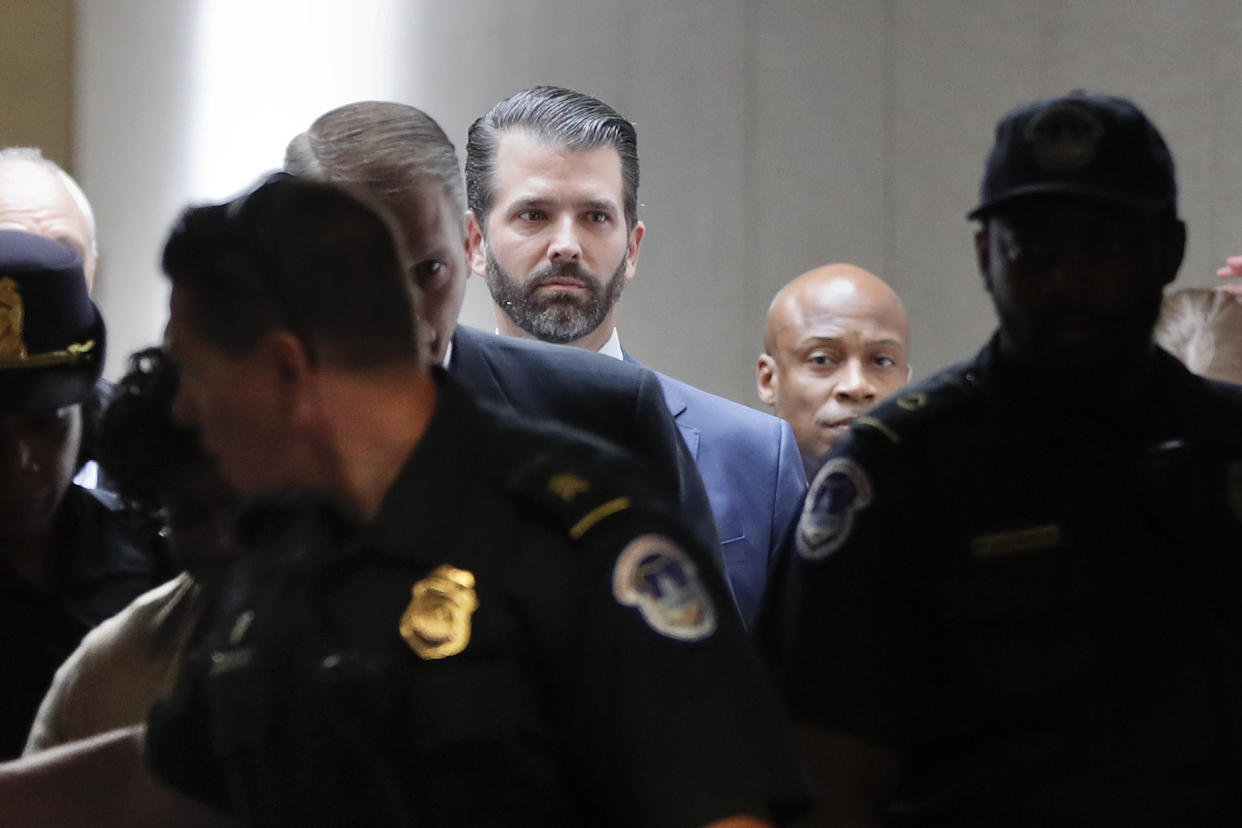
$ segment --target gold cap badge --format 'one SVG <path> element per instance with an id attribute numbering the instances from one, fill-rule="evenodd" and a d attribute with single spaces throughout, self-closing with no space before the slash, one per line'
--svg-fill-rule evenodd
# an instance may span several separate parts
<path id="1" fill-rule="evenodd" d="M 0 281 L 0 369 L 71 365 L 96 352 L 96 341 L 92 339 L 84 342 L 68 344 L 64 349 L 32 354 L 28 350 L 24 335 L 25 307 L 19 283 L 10 277 L 2 277 Z"/>
<path id="2" fill-rule="evenodd" d="M 11 277 L 0 278 L 0 359 L 7 361 L 21 361 L 28 358 L 23 336 L 24 307 L 18 284 Z"/>
<path id="3" fill-rule="evenodd" d="M 471 632 L 471 616 L 478 606 L 473 573 L 442 564 L 413 586 L 411 602 L 400 619 L 399 633 L 419 657 L 426 659 L 439 659 L 459 653 L 469 644 Z"/>

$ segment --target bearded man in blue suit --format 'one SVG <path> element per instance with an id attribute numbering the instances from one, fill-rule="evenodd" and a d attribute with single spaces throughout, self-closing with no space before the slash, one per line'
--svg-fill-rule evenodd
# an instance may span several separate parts
<path id="1" fill-rule="evenodd" d="M 475 399 L 532 419 L 570 424 L 625 447 L 648 466 L 653 483 L 665 493 L 669 505 L 702 548 L 722 566 L 712 509 L 692 456 L 665 407 L 659 380 L 648 370 L 570 348 L 514 340 L 456 325 L 468 277 L 465 198 L 455 148 L 435 121 L 419 109 L 399 103 L 366 101 L 347 104 L 325 113 L 291 141 L 286 151 L 284 169 L 294 175 L 342 184 L 382 205 L 394 220 L 410 259 L 409 272 L 419 290 L 422 325 L 432 360 L 445 368 Z"/>
<path id="2" fill-rule="evenodd" d="M 472 270 L 488 280 L 500 334 L 574 346 L 632 362 L 621 346 L 615 323 L 616 301 L 634 273 L 645 226 L 637 217 L 638 161 L 634 126 L 605 103 L 586 95 L 559 87 L 541 86 L 522 91 L 500 102 L 471 126 L 467 147 L 466 179 L 470 219 L 470 253 Z M 757 611 L 770 561 L 802 507 L 806 474 L 789 424 L 663 375 L 658 375 L 668 406 L 699 468 L 713 510 L 727 573 L 744 620 L 749 624 Z"/>

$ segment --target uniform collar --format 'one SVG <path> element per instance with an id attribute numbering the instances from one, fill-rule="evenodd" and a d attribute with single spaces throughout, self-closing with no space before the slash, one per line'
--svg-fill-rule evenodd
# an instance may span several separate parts
<path id="1" fill-rule="evenodd" d="M 472 493 L 487 475 L 488 467 L 484 461 L 490 456 L 489 429 L 481 412 L 454 380 L 438 365 L 431 369 L 438 393 L 435 409 L 424 433 L 402 467 L 373 520 L 363 528 L 357 543 L 399 557 L 435 557 L 436 551 L 420 544 L 434 536 L 444 537 L 437 527 L 452 535 L 452 525 L 462 516 L 445 505 L 453 504 L 468 508 L 475 499 Z"/>
<path id="2" fill-rule="evenodd" d="M 364 524 L 327 499 L 303 492 L 292 492 L 253 501 L 240 518 L 238 532 L 249 558 L 279 561 L 304 561 L 314 568 L 322 568 L 367 550 L 391 557 L 408 558 L 436 554 L 419 542 L 433 535 L 446 536 L 437 527 L 460 519 L 453 509 L 443 508 L 447 504 L 470 504 L 472 497 L 470 490 L 487 470 L 477 459 L 488 456 L 486 424 L 481 424 L 482 414 L 444 369 L 437 365 L 430 369 L 437 388 L 436 404 L 426 429 L 404 462 L 373 520 Z"/>
<path id="3" fill-rule="evenodd" d="M 1098 383 L 1085 387 L 1086 394 L 1075 394 L 1069 386 L 1058 386 L 1058 375 L 1020 368 L 1006 359 L 1002 351 L 998 331 L 975 358 L 968 371 L 983 379 L 988 391 L 1000 401 L 1027 409 L 1090 416 L 1093 412 L 1114 411 L 1120 406 L 1131 406 L 1148 397 L 1158 375 L 1168 372 L 1163 353 L 1153 345 L 1152 355 L 1143 362 L 1126 367 L 1119 366 L 1114 374 L 1100 378 Z M 1122 370 L 1128 370 L 1128 379 L 1121 376 Z"/>
<path id="4" fill-rule="evenodd" d="M 1154 346 L 1150 360 L 1133 375 L 1133 381 L 1110 392 L 1103 390 L 1088 403 L 1076 405 L 1055 390 L 1043 387 L 1029 375 L 1012 369 L 1001 354 L 998 339 L 995 335 L 972 361 L 968 362 L 960 376 L 996 410 L 1000 421 L 1013 423 L 1019 431 L 1035 423 L 1041 438 L 1057 443 L 1065 441 L 1078 444 L 1088 435 L 1092 444 L 1131 445 L 1183 436 L 1188 423 L 1196 422 L 1200 412 L 1195 411 L 1209 383 L 1190 373 L 1180 362 L 1158 346 Z"/>

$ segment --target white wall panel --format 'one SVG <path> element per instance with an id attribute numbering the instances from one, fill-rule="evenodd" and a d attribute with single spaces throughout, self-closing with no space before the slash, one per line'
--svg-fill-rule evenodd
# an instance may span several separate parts
<path id="1" fill-rule="evenodd" d="M 738 332 L 748 351 L 730 370 L 750 383 L 732 393 L 749 403 L 754 399 L 754 363 L 761 346 L 762 329 L 771 298 L 784 283 L 807 270 L 831 262 L 848 260 L 893 281 L 892 226 L 887 220 L 891 190 L 886 172 L 891 141 L 885 4 L 867 0 L 834 3 L 780 3 L 754 15 L 754 76 L 749 83 L 754 95 L 748 144 L 747 247 L 745 278 L 750 286 L 747 313 Z"/>
<path id="2" fill-rule="evenodd" d="M 854 261 L 889 279 L 903 296 L 912 314 L 916 377 L 973 352 L 992 327 L 993 314 L 976 272 L 966 212 L 973 203 L 995 120 L 1016 103 L 1078 87 L 1132 95 L 1162 127 L 1177 157 L 1191 242 L 1180 284 L 1211 284 L 1218 261 L 1242 248 L 1242 8 L 1236 0 L 768 0 L 478 0 L 339 3 L 322 0 L 300 8 L 375 17 L 376 38 L 328 35 L 297 22 L 268 33 L 275 49 L 283 38 L 297 40 L 289 67 L 255 74 L 261 100 L 297 104 L 296 132 L 318 112 L 359 97 L 391 97 L 420 106 L 438 119 L 462 151 L 468 124 L 501 97 L 533 83 L 557 83 L 599 95 L 637 122 L 642 163 L 641 214 L 649 228 L 636 278 L 624 297 L 619 323 L 627 346 L 650 365 L 750 405 L 754 403 L 753 364 L 767 302 L 779 285 L 808 268 L 831 261 Z M 84 184 L 98 207 L 103 264 L 100 297 L 114 331 L 113 357 L 159 333 L 165 294 L 155 271 L 159 243 L 187 191 L 180 181 L 192 145 L 190 92 L 198 64 L 191 2 L 113 0 L 80 3 L 77 154 Z M 463 319 L 482 328 L 494 325 L 484 284 L 473 278 Z M 275 161 L 287 136 L 263 133 Z M 237 43 L 260 42 L 239 29 Z M 356 77 L 351 83 L 330 84 L 336 75 Z M 255 22 L 239 12 L 239 28 Z"/>

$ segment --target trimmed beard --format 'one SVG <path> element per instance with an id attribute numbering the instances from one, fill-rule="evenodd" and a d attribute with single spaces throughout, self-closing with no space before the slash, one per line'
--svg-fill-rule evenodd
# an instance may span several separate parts
<path id="1" fill-rule="evenodd" d="M 624 256 L 612 276 L 606 284 L 595 274 L 573 261 L 550 265 L 537 271 L 524 283 L 519 282 L 503 269 L 488 248 L 485 255 L 487 272 L 486 279 L 492 299 L 518 327 L 541 341 L 557 344 L 567 344 L 583 338 L 598 328 L 619 299 L 625 285 L 626 260 Z M 586 295 L 562 292 L 541 297 L 536 291 L 550 280 L 560 277 L 572 278 L 581 282 L 587 290 Z"/>

